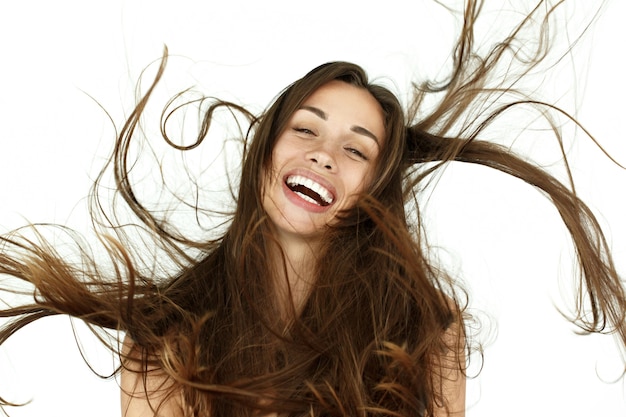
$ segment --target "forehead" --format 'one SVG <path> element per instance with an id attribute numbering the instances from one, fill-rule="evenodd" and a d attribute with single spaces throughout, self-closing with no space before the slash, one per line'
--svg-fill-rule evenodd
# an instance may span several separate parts
<path id="1" fill-rule="evenodd" d="M 340 81 L 335 80 L 325 84 L 316 90 L 303 102 L 302 107 L 312 107 L 320 110 L 325 114 L 327 121 L 338 122 L 343 122 L 352 126 L 357 126 L 362 127 L 372 132 L 381 141 L 385 138 L 384 117 L 384 113 L 380 104 L 368 90 Z"/>

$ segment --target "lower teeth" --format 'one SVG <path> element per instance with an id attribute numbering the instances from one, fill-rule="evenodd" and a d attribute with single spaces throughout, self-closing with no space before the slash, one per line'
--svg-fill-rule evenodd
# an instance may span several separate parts
<path id="1" fill-rule="evenodd" d="M 306 201 L 317 205 L 321 205 L 319 203 L 307 195 L 304 194 L 299 192 L 296 192 L 296 194 Z"/>

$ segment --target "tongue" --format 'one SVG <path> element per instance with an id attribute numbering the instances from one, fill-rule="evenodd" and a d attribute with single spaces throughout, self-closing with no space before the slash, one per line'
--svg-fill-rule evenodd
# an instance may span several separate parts
<path id="1" fill-rule="evenodd" d="M 302 185 L 297 184 L 299 185 L 290 186 L 290 189 L 295 192 L 300 193 L 309 197 L 316 201 L 319 205 L 323 206 L 327 206 L 328 205 L 317 193 L 310 189 Z"/>

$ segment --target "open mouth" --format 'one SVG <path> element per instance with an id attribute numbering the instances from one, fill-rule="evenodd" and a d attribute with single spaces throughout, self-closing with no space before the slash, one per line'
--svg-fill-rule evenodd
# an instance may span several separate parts
<path id="1" fill-rule="evenodd" d="M 334 200 L 334 196 L 330 191 L 320 184 L 306 177 L 298 175 L 287 176 L 286 183 L 289 189 L 300 196 L 303 199 L 308 202 L 324 207 L 330 205 Z"/>

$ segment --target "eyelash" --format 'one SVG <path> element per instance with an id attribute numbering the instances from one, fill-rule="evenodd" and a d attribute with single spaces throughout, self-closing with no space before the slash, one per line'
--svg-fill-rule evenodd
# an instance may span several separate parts
<path id="1" fill-rule="evenodd" d="M 360 151 L 357 149 L 349 147 L 345 148 L 348 152 L 349 152 L 366 161 L 368 160 L 368 157 Z"/>
<path id="2" fill-rule="evenodd" d="M 314 135 L 314 132 L 311 130 L 307 128 L 301 128 L 297 127 L 299 128 L 293 128 L 293 130 L 299 133 L 303 133 L 309 135 Z"/>

